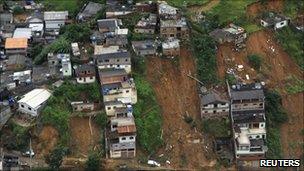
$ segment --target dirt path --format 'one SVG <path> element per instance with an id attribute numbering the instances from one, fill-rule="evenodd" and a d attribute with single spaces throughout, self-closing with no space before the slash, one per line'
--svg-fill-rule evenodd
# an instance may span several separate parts
<path id="1" fill-rule="evenodd" d="M 193 57 L 186 49 L 181 49 L 181 56 L 178 61 L 173 61 L 168 59 L 154 58 L 149 58 L 147 61 L 147 70 L 148 80 L 152 83 L 157 99 L 162 109 L 163 121 L 163 137 L 166 144 L 166 148 L 160 151 L 166 155 L 168 155 L 172 168 L 187 168 L 196 169 L 215 164 L 207 160 L 206 156 L 212 158 L 213 156 L 211 149 L 205 147 L 205 138 L 198 132 L 193 129 L 184 121 L 183 117 L 186 113 L 193 118 L 199 119 L 199 100 L 197 92 L 197 82 L 187 77 L 187 73 L 195 74 L 195 63 Z M 200 142 L 195 143 L 196 139 Z"/>
<path id="2" fill-rule="evenodd" d="M 238 76 L 245 81 L 246 81 L 245 75 L 248 74 L 250 78 L 249 82 L 256 80 L 260 80 L 265 81 L 267 86 L 273 88 L 279 89 L 283 91 L 286 82 L 290 76 L 295 76 L 299 78 L 303 78 L 303 73 L 296 64 L 291 58 L 274 39 L 273 33 L 269 31 L 262 30 L 254 33 L 249 36 L 245 46 L 248 47 L 240 52 L 236 52 L 232 50 L 232 46 L 227 45 L 219 45 L 217 56 L 218 67 L 218 71 L 220 78 L 224 79 L 226 71 L 230 68 L 235 68 L 236 65 L 244 65 L 244 71 L 237 72 Z M 251 54 L 257 54 L 261 56 L 263 60 L 262 72 L 257 73 L 254 69 L 252 69 L 248 63 L 247 56 Z"/>
<path id="3" fill-rule="evenodd" d="M 296 94 L 283 96 L 283 106 L 286 110 L 288 115 L 289 120 L 288 123 L 283 124 L 281 128 L 281 142 L 282 142 L 284 158 L 294 158 L 299 159 L 303 153 L 304 148 L 303 150 L 304 137 L 303 133 L 304 127 L 304 111 L 303 107 L 304 101 L 303 102 L 304 96 L 304 92 Z"/>
<path id="4" fill-rule="evenodd" d="M 72 156 L 77 157 L 86 157 L 89 151 L 94 149 L 98 147 L 101 133 L 99 127 L 93 122 L 90 123 L 88 117 L 72 117 L 74 118 L 70 118 L 70 135 L 71 133 L 70 146 Z M 91 124 L 91 129 L 90 127 Z"/>

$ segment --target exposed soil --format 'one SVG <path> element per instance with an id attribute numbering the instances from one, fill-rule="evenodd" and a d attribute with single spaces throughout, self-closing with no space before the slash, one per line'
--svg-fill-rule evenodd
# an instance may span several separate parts
<path id="1" fill-rule="evenodd" d="M 246 48 L 239 52 L 233 50 L 232 46 L 226 44 L 220 45 L 219 44 L 217 56 L 218 66 L 218 73 L 222 80 L 225 76 L 226 71 L 230 68 L 236 69 L 235 65 L 244 65 L 244 70 L 240 72 L 236 71 L 238 76 L 245 81 L 251 82 L 255 80 L 261 80 L 265 82 L 268 87 L 279 89 L 283 91 L 285 84 L 289 76 L 295 76 L 299 78 L 303 78 L 303 74 L 299 67 L 274 39 L 273 33 L 269 31 L 262 30 L 251 34 L 248 38 L 246 44 Z M 251 54 L 256 54 L 260 55 L 263 59 L 263 64 L 261 72 L 257 73 L 254 69 L 252 69 L 248 63 L 247 56 Z M 248 80 L 245 78 L 246 74 L 248 74 L 250 79 Z"/>
<path id="2" fill-rule="evenodd" d="M 240 52 L 234 52 L 231 45 L 219 45 L 217 56 L 218 64 L 218 74 L 223 79 L 228 68 L 235 68 L 236 64 L 244 66 L 244 71 L 240 72 L 236 71 L 238 76 L 242 79 L 249 82 L 256 80 L 265 81 L 268 88 L 279 90 L 283 99 L 283 106 L 287 111 L 289 119 L 288 123 L 283 124 L 281 128 L 281 137 L 283 153 L 285 158 L 299 158 L 303 153 L 303 135 L 300 134 L 304 127 L 303 100 L 303 93 L 300 93 L 292 95 L 288 95 L 285 91 L 285 85 L 290 77 L 293 76 L 303 80 L 303 71 L 301 71 L 299 67 L 275 40 L 272 32 L 263 30 L 263 31 L 256 32 L 250 35 L 246 43 L 247 48 Z M 260 72 L 257 72 L 250 67 L 247 60 L 247 55 L 251 54 L 259 54 L 263 59 L 263 65 Z M 246 74 L 250 75 L 250 80 L 245 79 Z"/>
<path id="3" fill-rule="evenodd" d="M 287 112 L 289 120 L 288 122 L 284 124 L 281 128 L 281 140 L 283 148 L 283 152 L 284 158 L 292 158 L 299 159 L 303 153 L 304 148 L 303 150 L 304 137 L 303 133 L 304 127 L 304 110 L 303 106 L 304 102 L 304 92 L 292 95 L 287 95 L 283 96 L 283 106 Z"/>
<path id="4" fill-rule="evenodd" d="M 70 119 L 70 136 L 71 134 L 70 142 L 71 156 L 76 157 L 86 157 L 88 154 L 90 150 L 94 150 L 99 147 L 99 143 L 101 131 L 97 124 L 92 121 L 90 123 L 90 121 L 89 117 L 73 117 L 71 118 Z"/>
<path id="5" fill-rule="evenodd" d="M 214 7 L 219 4 L 220 0 L 212 0 L 207 3 L 202 5 L 194 5 L 187 7 L 189 12 L 191 12 L 192 13 L 191 18 L 191 20 L 195 21 L 196 20 L 195 18 L 196 16 L 194 15 L 199 15 L 203 13 L 203 12 L 207 12 L 208 11 Z"/>
<path id="6" fill-rule="evenodd" d="M 267 0 L 269 1 L 265 1 L 265 3 L 257 2 L 251 4 L 247 6 L 246 12 L 248 17 L 255 17 L 265 11 L 270 11 L 281 12 L 283 10 L 284 2 L 283 0 Z"/>
<path id="7" fill-rule="evenodd" d="M 37 158 L 43 158 L 49 154 L 54 148 L 56 145 L 59 138 L 59 135 L 57 130 L 53 127 L 49 125 L 43 127 L 37 138 L 33 139 L 33 149 Z"/>
<path id="8" fill-rule="evenodd" d="M 199 102 L 197 82 L 186 75 L 188 74 L 195 75 L 196 69 L 195 61 L 190 52 L 185 48 L 181 50 L 181 57 L 175 59 L 149 58 L 147 61 L 147 76 L 153 87 L 156 94 L 157 100 L 161 107 L 163 119 L 163 137 L 166 147 L 159 152 L 162 153 L 169 158 L 172 168 L 186 168 L 193 169 L 204 168 L 215 165 L 215 161 L 210 160 L 214 158 L 214 155 L 209 145 L 206 149 L 207 139 L 200 132 L 190 128 L 190 124 L 187 124 L 184 119 L 184 115 L 187 115 L 199 121 Z"/>

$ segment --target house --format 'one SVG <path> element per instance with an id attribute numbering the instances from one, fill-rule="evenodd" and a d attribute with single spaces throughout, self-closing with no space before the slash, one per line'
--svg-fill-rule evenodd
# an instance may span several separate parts
<path id="1" fill-rule="evenodd" d="M 6 105 L 7 106 L 0 104 L 0 131 L 2 128 L 7 122 L 12 115 L 12 112 L 10 106 Z"/>
<path id="2" fill-rule="evenodd" d="M 51 78 L 55 77 L 54 76 L 51 72 L 48 66 L 43 66 L 39 65 L 41 66 L 34 66 L 32 70 L 32 82 L 36 85 L 43 85 L 41 84 L 48 82 Z"/>
<path id="3" fill-rule="evenodd" d="M 7 38 L 11 38 L 13 37 L 13 33 L 15 29 L 16 25 L 15 27 L 15 24 L 8 24 L 0 26 L 0 42 L 3 41 L 3 43 L 6 39 Z"/>
<path id="4" fill-rule="evenodd" d="M 112 6 L 107 6 L 106 11 L 106 18 L 115 18 L 126 15 L 133 13 L 133 8 L 131 6 L 121 5 L 116 5 L 114 6 L 110 5 Z"/>
<path id="5" fill-rule="evenodd" d="M 74 56 L 79 56 L 80 55 L 80 51 L 79 48 L 78 43 L 71 43 L 72 51 Z"/>
<path id="6" fill-rule="evenodd" d="M 180 48 L 179 41 L 178 39 L 170 38 L 166 40 L 167 41 L 162 42 L 162 47 L 163 55 L 166 56 L 171 56 L 169 57 L 176 56 L 180 56 Z"/>
<path id="7" fill-rule="evenodd" d="M 206 94 L 202 94 L 200 97 L 201 101 L 201 117 L 205 119 L 214 118 L 228 118 L 229 114 L 229 101 L 225 98 L 220 96 L 219 93 L 214 90 L 212 90 Z"/>
<path id="8" fill-rule="evenodd" d="M 38 115 L 43 108 L 49 98 L 50 98 L 51 94 L 49 90 L 45 89 L 34 89 L 23 96 L 23 98 L 18 101 L 18 111 L 20 111 L 22 113 L 28 114 L 34 117 Z"/>
<path id="9" fill-rule="evenodd" d="M 118 101 L 107 101 L 109 102 L 104 102 L 105 111 L 107 115 L 107 116 L 111 117 L 115 116 L 116 112 L 116 109 L 119 108 L 126 107 L 126 104 L 122 103 L 124 102 Z"/>
<path id="10" fill-rule="evenodd" d="M 1 73 L 0 82 L 0 89 L 3 89 L 8 88 L 6 89 L 11 90 L 15 88 L 16 88 L 16 83 L 14 81 L 13 76 L 13 72 L 11 71 L 5 71 L 7 72 L 3 72 Z"/>
<path id="11" fill-rule="evenodd" d="M 94 45 L 99 45 L 104 44 L 106 39 L 107 33 L 102 33 L 99 31 L 93 31 L 93 32 L 90 37 L 91 43 Z"/>
<path id="12" fill-rule="evenodd" d="M 58 32 L 61 27 L 64 26 L 68 18 L 68 11 L 48 11 L 44 12 L 45 30 L 48 31 L 53 31 Z"/>
<path id="13" fill-rule="evenodd" d="M 265 107 L 265 98 L 262 85 L 259 83 L 247 84 L 249 85 L 242 84 L 232 85 L 230 88 L 228 85 L 228 90 L 230 97 L 230 103 L 231 105 L 230 110 L 230 114 L 233 128 L 235 152 L 236 159 L 240 161 L 245 160 L 258 160 L 264 158 L 267 150 L 266 144 L 266 130 Z"/>
<path id="14" fill-rule="evenodd" d="M 3 26 L 7 24 L 9 24 L 13 23 L 13 14 L 11 13 L 0 13 L 0 25 Z"/>
<path id="15" fill-rule="evenodd" d="M 157 47 L 154 41 L 152 40 L 145 40 L 143 41 L 132 41 L 132 47 L 134 51 L 137 55 L 143 56 L 154 55 L 156 54 Z"/>
<path id="16" fill-rule="evenodd" d="M 146 18 L 143 18 L 140 20 L 138 22 L 135 26 L 134 31 L 136 33 L 153 34 L 154 34 L 156 29 L 157 23 L 157 18 L 156 14 L 148 14 L 150 15 Z"/>
<path id="17" fill-rule="evenodd" d="M 157 11 L 157 3 L 150 1 L 146 2 L 137 2 L 135 5 L 135 10 L 138 12 L 143 12 L 152 13 L 156 13 Z"/>
<path id="18" fill-rule="evenodd" d="M 181 16 L 179 9 L 171 6 L 166 3 L 168 2 L 163 1 L 159 1 L 158 8 L 158 14 L 161 20 L 176 20 L 180 18 Z"/>
<path id="19" fill-rule="evenodd" d="M 6 65 L 7 70 L 20 70 L 25 68 L 25 67 L 30 65 L 31 61 L 30 59 L 25 57 L 25 56 L 17 54 L 15 55 L 10 55 L 8 59 L 8 61 Z"/>
<path id="20" fill-rule="evenodd" d="M 128 43 L 127 35 L 123 35 L 124 34 L 120 35 L 110 35 L 106 37 L 105 42 L 106 40 L 105 45 L 108 46 L 113 46 L 117 45 L 121 47 L 126 47 Z"/>
<path id="21" fill-rule="evenodd" d="M 16 28 L 13 35 L 13 38 L 25 38 L 29 40 L 30 41 L 32 37 L 32 29 L 30 28 Z"/>
<path id="22" fill-rule="evenodd" d="M 61 76 L 66 77 L 72 76 L 72 69 L 70 57 L 70 54 L 57 54 L 49 53 L 48 56 L 48 64 L 49 70 L 51 75 L 55 76 L 60 74 Z"/>
<path id="23" fill-rule="evenodd" d="M 228 24 L 230 25 L 226 28 L 220 29 L 216 29 L 210 33 L 208 34 L 219 43 L 221 44 L 226 42 L 231 43 L 229 42 L 233 42 L 236 48 L 242 48 L 246 46 L 245 41 L 247 37 L 246 31 L 241 27 L 237 26 L 233 24 Z"/>
<path id="24" fill-rule="evenodd" d="M 99 103 L 86 101 L 74 101 L 70 103 L 72 104 L 71 105 L 74 112 L 89 112 L 98 110 L 100 107 Z"/>
<path id="25" fill-rule="evenodd" d="M 133 117 L 132 111 L 133 113 L 132 105 L 127 105 L 123 107 L 116 107 L 114 110 L 114 116 L 115 118 L 128 117 Z"/>
<path id="26" fill-rule="evenodd" d="M 5 50 L 7 55 L 18 54 L 25 55 L 25 56 L 27 55 L 28 43 L 28 42 L 27 38 L 6 38 L 5 45 Z"/>
<path id="27" fill-rule="evenodd" d="M 107 46 L 99 45 L 95 45 L 94 48 L 94 55 L 95 57 L 102 54 L 115 53 L 121 51 L 120 47 L 118 46 Z"/>
<path id="28" fill-rule="evenodd" d="M 109 146 L 110 158 L 132 158 L 136 156 L 136 128 L 135 124 L 134 119 L 133 117 L 129 117 L 127 118 L 111 118 L 110 123 L 110 129 L 108 129 L 107 134 L 107 143 Z"/>
<path id="29" fill-rule="evenodd" d="M 174 37 L 177 38 L 182 38 L 187 39 L 189 36 L 189 29 L 185 18 L 183 17 L 181 18 L 176 20 L 170 19 L 172 20 L 160 20 L 160 33 L 161 37 L 166 38 Z"/>
<path id="30" fill-rule="evenodd" d="M 13 75 L 13 79 L 17 86 L 21 84 L 28 84 L 32 83 L 32 78 L 31 74 L 32 70 L 26 70 L 24 71 L 14 72 Z"/>
<path id="31" fill-rule="evenodd" d="M 82 10 L 78 13 L 77 17 L 76 17 L 78 21 L 84 21 L 88 20 L 98 13 L 103 7 L 103 5 L 98 3 L 92 2 L 88 2 L 90 3 L 85 4 Z"/>
<path id="32" fill-rule="evenodd" d="M 279 29 L 288 25 L 290 19 L 282 15 L 271 13 L 267 14 L 269 15 L 263 17 L 260 22 L 263 27 L 270 27 L 274 29 L 274 30 Z"/>
<path id="33" fill-rule="evenodd" d="M 125 50 L 119 50 L 118 52 L 108 53 L 97 55 L 95 55 L 96 61 L 96 65 L 97 65 L 99 69 L 112 68 L 119 69 L 123 69 L 128 73 L 132 72 L 131 71 L 131 56 L 129 52 Z"/>
<path id="34" fill-rule="evenodd" d="M 35 38 L 33 39 L 40 38 L 43 36 L 44 32 L 44 25 L 43 14 L 39 12 L 34 12 L 34 14 L 30 16 L 26 19 L 26 23 L 28 24 L 28 28 L 31 28 L 32 34 L 32 36 Z"/>
<path id="35" fill-rule="evenodd" d="M 106 84 L 102 85 L 102 90 L 103 100 L 104 102 L 113 101 L 120 101 L 126 104 L 135 104 L 137 101 L 137 92 L 133 78 L 130 78 L 129 80 L 122 82 L 114 83 L 110 84 Z"/>
<path id="36" fill-rule="evenodd" d="M 128 78 L 128 73 L 123 69 L 117 69 L 112 68 L 108 69 L 98 69 L 99 73 L 99 80 L 101 85 L 107 84 L 118 83 L 122 82 L 127 81 L 129 77 Z"/>
<path id="37" fill-rule="evenodd" d="M 97 24 L 98 26 L 99 32 L 104 33 L 108 32 L 112 32 L 114 33 L 116 29 L 118 29 L 121 24 L 122 26 L 122 24 L 121 20 L 117 19 L 100 19 L 102 20 L 97 20 Z"/>
<path id="38" fill-rule="evenodd" d="M 96 79 L 96 74 L 95 67 L 93 65 L 87 64 L 82 65 L 78 66 L 75 70 L 76 77 L 76 81 L 81 84 L 85 84 L 94 83 Z"/>

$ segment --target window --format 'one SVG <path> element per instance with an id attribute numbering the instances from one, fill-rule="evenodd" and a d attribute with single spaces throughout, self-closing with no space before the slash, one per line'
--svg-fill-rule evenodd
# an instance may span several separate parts
<path id="1" fill-rule="evenodd" d="M 204 111 L 204 113 L 208 113 L 208 111 Z"/>
<path id="2" fill-rule="evenodd" d="M 124 138 L 123 136 L 122 140 L 126 140 L 125 136 Z"/>
<path id="3" fill-rule="evenodd" d="M 244 104 L 243 106 L 248 106 L 248 104 Z"/>
<path id="4" fill-rule="evenodd" d="M 94 77 L 90 77 L 91 81 L 93 78 Z"/>
<path id="5" fill-rule="evenodd" d="M 80 77 L 77 79 L 82 80 L 82 78 Z"/>
<path id="6" fill-rule="evenodd" d="M 69 71 L 65 70 L 66 73 Z"/>
<path id="7" fill-rule="evenodd" d="M 24 108 L 24 105 L 21 105 L 22 108 Z"/>
<path id="8" fill-rule="evenodd" d="M 263 103 L 260 103 L 259 106 L 263 106 Z"/>
<path id="9" fill-rule="evenodd" d="M 215 115 L 216 111 L 216 110 L 214 110 L 213 112 Z"/>
<path id="10" fill-rule="evenodd" d="M 257 139 L 261 137 L 259 136 L 258 134 L 256 137 Z"/>
<path id="11" fill-rule="evenodd" d="M 283 22 L 279 24 L 283 25 L 285 23 Z"/>
<path id="12" fill-rule="evenodd" d="M 135 138 L 133 137 L 129 137 L 130 140 L 133 140 Z"/>
<path id="13" fill-rule="evenodd" d="M 111 107 L 107 107 L 108 110 L 111 110 Z"/>
<path id="14" fill-rule="evenodd" d="M 126 93 L 129 93 L 129 90 L 126 90 Z"/>
<path id="15" fill-rule="evenodd" d="M 117 59 L 117 63 L 118 62 L 121 60 Z"/>
<path id="16" fill-rule="evenodd" d="M 32 110 L 32 108 L 30 107 L 27 108 L 30 110 Z"/>
<path id="17" fill-rule="evenodd" d="M 109 62 L 109 59 L 105 59 L 105 62 Z"/>
<path id="18" fill-rule="evenodd" d="M 222 110 L 222 112 L 225 112 L 227 110 Z"/>

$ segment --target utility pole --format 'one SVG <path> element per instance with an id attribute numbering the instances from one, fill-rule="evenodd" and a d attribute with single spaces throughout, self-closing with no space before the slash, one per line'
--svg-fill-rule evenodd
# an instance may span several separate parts
<path id="1" fill-rule="evenodd" d="M 32 159 L 32 150 L 31 137 L 30 139 L 30 150 L 29 148 L 30 156 L 30 161 L 29 166 L 31 171 Z"/>

